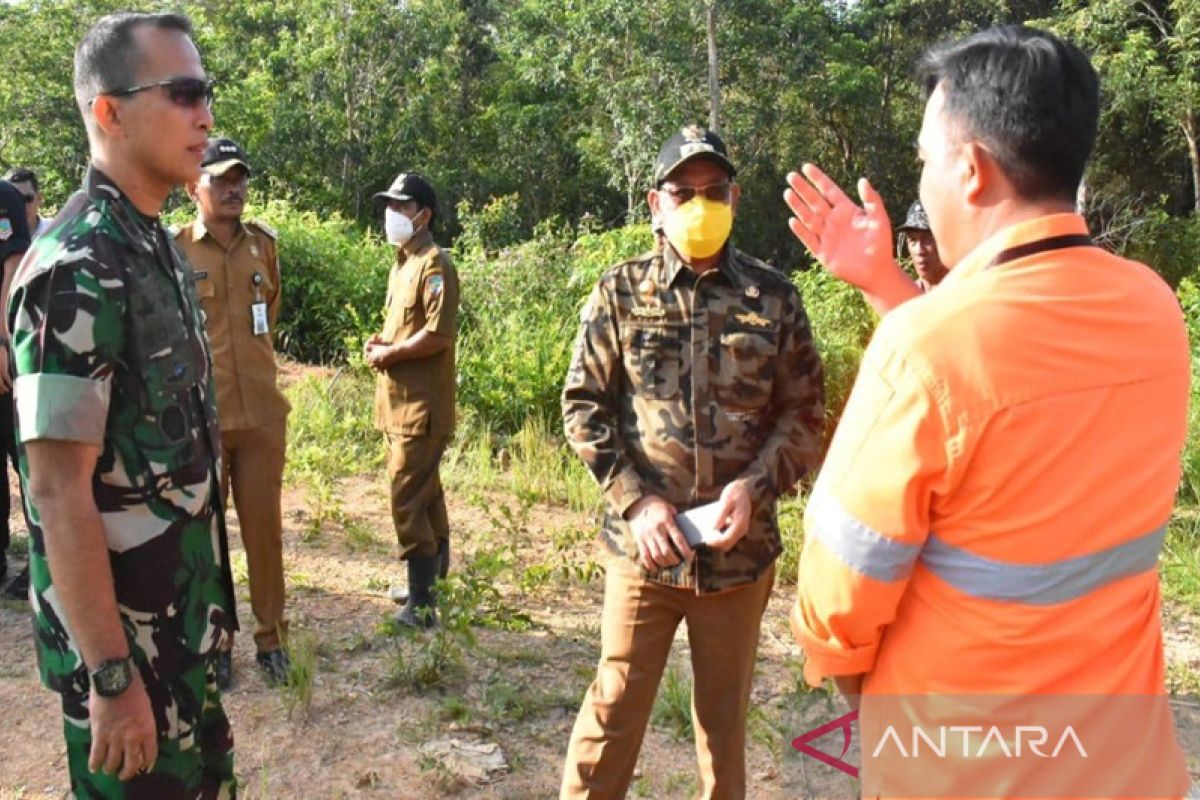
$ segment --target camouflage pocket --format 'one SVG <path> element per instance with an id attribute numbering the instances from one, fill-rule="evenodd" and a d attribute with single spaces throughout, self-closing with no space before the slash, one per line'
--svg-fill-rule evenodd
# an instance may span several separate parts
<path id="1" fill-rule="evenodd" d="M 199 395 L 207 368 L 203 347 L 189 335 L 188 323 L 174 287 L 155 268 L 149 267 L 132 273 L 134 278 L 129 287 L 131 307 L 129 337 L 131 353 L 134 361 L 121 380 L 123 390 L 136 392 L 140 402 L 130 406 L 139 415 L 132 431 L 138 455 L 150 480 L 155 482 L 161 474 L 174 471 L 194 461 L 198 451 L 195 440 L 204 433 L 204 422 Z"/>
<path id="2" fill-rule="evenodd" d="M 624 368 L 632 388 L 636 394 L 660 399 L 668 399 L 679 395 L 682 354 L 682 342 L 679 332 L 664 326 L 649 327 L 631 327 L 624 332 L 623 353 Z"/>
<path id="3" fill-rule="evenodd" d="M 761 408 L 769 402 L 775 375 L 778 346 L 778 327 L 749 330 L 737 328 L 727 328 L 721 333 L 716 386 L 716 392 L 719 402 L 725 407 L 748 409 Z"/>

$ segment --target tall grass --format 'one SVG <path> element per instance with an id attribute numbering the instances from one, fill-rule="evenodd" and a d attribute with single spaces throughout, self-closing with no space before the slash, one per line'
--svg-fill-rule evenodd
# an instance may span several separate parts
<path id="1" fill-rule="evenodd" d="M 1169 600 L 1180 604 L 1196 614 L 1200 614 L 1200 510 L 1192 508 L 1179 511 L 1169 525 L 1162 553 L 1160 566 L 1164 596 Z"/>

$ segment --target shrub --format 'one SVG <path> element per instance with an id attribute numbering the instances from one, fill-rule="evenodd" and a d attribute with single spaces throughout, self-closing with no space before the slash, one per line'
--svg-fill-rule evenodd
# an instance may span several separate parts
<path id="1" fill-rule="evenodd" d="M 1153 268 L 1173 287 L 1178 287 L 1183 279 L 1189 276 L 1195 277 L 1200 271 L 1200 215 L 1183 218 L 1171 217 L 1159 209 L 1148 213 L 1145 223 L 1141 225 L 1126 247 L 1125 253 L 1128 257 L 1144 262 Z"/>
<path id="2" fill-rule="evenodd" d="M 553 219 L 540 223 L 529 240 L 496 250 L 485 242 L 482 231 L 500 231 L 503 238 L 512 226 L 505 222 L 518 208 L 511 197 L 497 199 L 475 213 L 466 205 L 459 208 L 465 231 L 453 253 L 460 275 L 463 296 L 458 347 L 459 403 L 484 420 L 493 432 L 505 438 L 520 430 L 528 420 L 537 419 L 549 430 L 559 429 L 559 399 L 578 323 L 580 309 L 598 275 L 608 266 L 650 248 L 650 235 L 645 226 L 635 226 L 602 233 L 576 234 L 573 229 Z"/>
<path id="3" fill-rule="evenodd" d="M 1186 443 L 1182 456 L 1182 477 L 1179 492 L 1180 499 L 1194 503 L 1200 501 L 1200 288 L 1191 278 L 1184 278 L 1178 288 L 1178 295 L 1183 311 L 1191 347 L 1192 367 L 1191 393 Z"/>
<path id="4" fill-rule="evenodd" d="M 277 347 L 291 357 L 308 362 L 330 363 L 358 353 L 365 338 L 381 328 L 389 269 L 394 259 L 393 249 L 375 233 L 364 231 L 335 213 L 321 216 L 311 211 L 299 211 L 282 200 L 274 200 L 247 213 L 247 217 L 260 219 L 277 229 L 283 296 L 279 318 Z"/>
<path id="5" fill-rule="evenodd" d="M 828 443 L 844 408 L 858 371 L 862 356 L 877 324 L 877 317 L 857 289 L 839 280 L 820 267 L 794 274 L 793 280 L 800 292 L 809 317 L 814 337 L 825 368 L 825 439 Z"/>

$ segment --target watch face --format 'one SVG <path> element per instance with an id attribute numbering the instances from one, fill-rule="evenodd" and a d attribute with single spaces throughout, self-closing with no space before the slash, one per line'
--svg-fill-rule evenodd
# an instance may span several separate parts
<path id="1" fill-rule="evenodd" d="M 130 685 L 132 677 L 129 659 L 122 659 L 105 662 L 91 675 L 94 688 L 99 695 L 105 697 L 112 697 L 124 691 Z"/>

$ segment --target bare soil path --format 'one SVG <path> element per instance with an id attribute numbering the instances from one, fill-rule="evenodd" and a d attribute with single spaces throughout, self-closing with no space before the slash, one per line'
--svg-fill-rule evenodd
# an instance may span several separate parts
<path id="1" fill-rule="evenodd" d="M 526 630 L 479 627 L 459 669 L 445 668 L 442 685 L 418 689 L 395 676 L 414 666 L 429 646 L 389 635 L 381 624 L 395 611 L 387 589 L 399 575 L 382 479 L 358 477 L 339 481 L 334 490 L 342 511 L 331 519 L 315 520 L 307 490 L 290 486 L 285 496 L 285 553 L 294 644 L 306 641 L 314 664 L 310 703 L 264 684 L 255 669 L 252 637 L 240 635 L 235 646 L 235 685 L 224 699 L 235 730 L 237 770 L 244 798 L 552 798 L 556 795 L 561 763 L 574 715 L 596 665 L 602 587 L 591 519 L 557 507 L 523 507 L 514 497 L 459 488 L 449 500 L 457 565 L 507 558 L 493 578 L 502 609 L 528 617 Z M 751 798 L 854 797 L 855 784 L 832 768 L 800 758 L 788 745 L 801 732 L 845 713 L 840 699 L 803 689 L 798 673 L 800 654 L 786 626 L 793 588 L 776 585 L 763 625 L 748 758 Z M 0 602 L 0 799 L 66 797 L 68 791 L 56 697 L 38 685 L 26 604 Z M 675 699 L 648 732 L 631 796 L 686 799 L 696 790 L 692 741 L 673 729 L 686 716 L 688 680 L 686 632 L 681 627 L 673 657 Z M 1167 658 L 1180 667 L 1200 671 L 1200 653 L 1191 616 L 1170 612 Z M 1194 776 L 1200 775 L 1200 702 L 1182 697 L 1173 703 Z M 480 782 L 470 770 L 481 759 L 447 760 L 445 750 L 455 749 L 502 759 L 508 769 Z M 240 535 L 231 518 L 241 619 L 250 619 Z M 440 740 L 444 746 L 440 756 L 430 746 Z M 14 531 L 25 530 L 14 514 Z"/>

